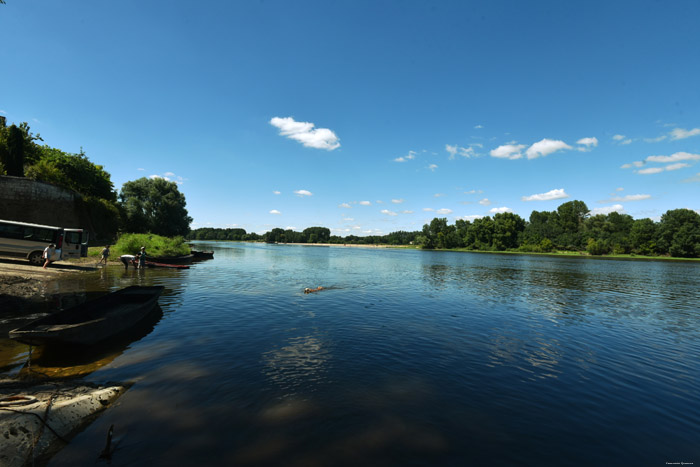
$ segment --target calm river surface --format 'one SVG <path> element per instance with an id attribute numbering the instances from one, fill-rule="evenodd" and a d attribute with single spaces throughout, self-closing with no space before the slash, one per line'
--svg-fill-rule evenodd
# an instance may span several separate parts
<path id="1" fill-rule="evenodd" d="M 198 248 L 215 250 L 215 259 L 195 264 L 190 270 L 124 270 L 120 265 L 79 277 L 79 288 L 113 290 L 132 284 L 164 285 L 161 320 L 126 345 L 72 362 L 87 381 L 133 382 L 133 387 L 50 462 L 54 466 L 92 465 L 103 447 L 109 426 L 114 424 L 118 446 L 111 465 L 467 465 L 665 465 L 669 462 L 700 462 L 700 266 L 696 263 L 605 260 L 509 255 L 230 243 L 200 243 Z M 18 374 L 27 351 L 21 348 L 8 374 Z M 45 361 L 46 372 L 59 371 L 69 364 Z M 318 294 L 303 294 L 304 287 L 329 287 Z M 61 283 L 61 291 L 76 285 Z"/>

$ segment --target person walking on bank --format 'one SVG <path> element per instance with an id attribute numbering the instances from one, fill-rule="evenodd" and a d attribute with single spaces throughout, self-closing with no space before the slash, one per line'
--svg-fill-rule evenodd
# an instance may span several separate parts
<path id="1" fill-rule="evenodd" d="M 147 254 L 145 248 L 145 246 L 142 246 L 139 254 L 138 255 L 138 268 L 140 269 L 145 268 L 146 264 L 145 263 Z"/>
<path id="2" fill-rule="evenodd" d="M 47 266 L 54 260 L 50 259 L 55 255 L 56 249 L 55 251 L 55 246 L 52 242 L 44 251 L 43 253 L 43 257 L 45 260 L 45 262 L 43 266 L 43 269 L 47 269 Z"/>
<path id="3" fill-rule="evenodd" d="M 102 264 L 104 262 L 105 265 L 107 265 L 107 261 L 110 254 L 110 245 L 106 245 L 101 252 L 101 258 L 98 264 Z"/>

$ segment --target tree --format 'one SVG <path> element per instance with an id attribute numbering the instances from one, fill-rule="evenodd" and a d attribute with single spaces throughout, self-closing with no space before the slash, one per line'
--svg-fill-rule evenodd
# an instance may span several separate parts
<path id="1" fill-rule="evenodd" d="M 557 210 L 561 232 L 558 237 L 559 246 L 572 249 L 581 249 L 583 242 L 583 227 L 585 219 L 588 217 L 590 212 L 586 205 L 583 201 L 574 200 L 560 205 Z"/>
<path id="2" fill-rule="evenodd" d="M 630 231 L 630 244 L 633 251 L 639 254 L 646 255 L 650 255 L 655 253 L 657 249 L 656 241 L 657 233 L 657 225 L 650 219 L 647 218 L 635 220 Z"/>
<path id="3" fill-rule="evenodd" d="M 492 243 L 495 249 L 502 250 L 512 248 L 517 248 L 519 237 L 525 229 L 525 221 L 517 214 L 507 212 L 505 213 L 496 213 L 493 218 L 494 226 L 493 241 Z"/>
<path id="4" fill-rule="evenodd" d="M 27 168 L 27 177 L 35 180 L 39 180 L 73 190 L 86 197 L 93 197 L 107 200 L 113 203 L 117 201 L 117 194 L 115 190 L 109 173 L 104 170 L 103 166 L 92 163 L 83 151 L 77 154 L 71 154 L 45 145 L 37 148 L 38 161 Z"/>
<path id="5" fill-rule="evenodd" d="M 532 211 L 527 224 L 523 233 L 523 242 L 532 245 L 540 245 L 545 238 L 553 242 L 562 232 L 559 220 L 559 214 L 555 211 L 551 212 L 545 211 L 540 212 L 536 211 Z"/>
<path id="6" fill-rule="evenodd" d="M 308 227 L 303 232 L 303 237 L 307 243 L 329 243 L 330 239 L 330 229 L 323 227 Z"/>
<path id="7" fill-rule="evenodd" d="M 126 231 L 137 233 L 149 232 L 164 236 L 175 236 L 180 235 L 185 236 L 188 232 L 192 218 L 187 214 L 185 197 L 178 189 L 176 183 L 160 178 L 150 179 L 145 177 L 124 184 L 119 195 L 120 203 L 124 215 Z"/>
<path id="8" fill-rule="evenodd" d="M 474 220 L 468 230 L 467 237 L 465 241 L 467 247 L 475 249 L 490 249 L 492 245 L 494 229 L 494 222 L 490 216 L 479 218 Z"/>
<path id="9" fill-rule="evenodd" d="M 668 210 L 661 218 L 658 228 L 658 247 L 661 253 L 670 253 L 676 256 L 671 250 L 675 243 L 674 251 L 682 256 L 687 256 L 692 250 L 690 243 L 692 243 L 695 234 L 700 232 L 700 214 L 688 209 Z M 687 224 L 690 227 L 684 229 Z M 678 234 L 678 239 L 675 238 Z"/>

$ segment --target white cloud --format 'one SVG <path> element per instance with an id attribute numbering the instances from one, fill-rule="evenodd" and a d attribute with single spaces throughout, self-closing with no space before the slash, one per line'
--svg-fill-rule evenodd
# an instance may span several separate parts
<path id="1" fill-rule="evenodd" d="M 360 201 L 359 204 L 364 206 L 368 206 L 372 204 L 371 203 L 370 201 Z"/>
<path id="2" fill-rule="evenodd" d="M 676 128 L 669 133 L 672 140 L 676 140 L 683 139 L 694 136 L 700 135 L 700 128 L 695 128 L 691 130 L 687 130 L 679 128 Z"/>
<path id="3" fill-rule="evenodd" d="M 548 155 L 561 150 L 572 149 L 571 146 L 560 140 L 552 140 L 545 138 L 529 147 L 526 151 L 526 155 L 528 159 L 547 156 Z"/>
<path id="4" fill-rule="evenodd" d="M 272 194 L 279 195 L 281 194 L 281 192 L 276 190 L 272 192 L 274 193 Z"/>
<path id="5" fill-rule="evenodd" d="M 137 168 L 138 171 L 145 171 L 145 169 L 143 168 Z"/>
<path id="6" fill-rule="evenodd" d="M 631 195 L 612 197 L 608 200 L 599 201 L 599 203 L 616 202 L 638 201 L 652 198 L 650 194 L 637 194 L 635 195 Z"/>
<path id="7" fill-rule="evenodd" d="M 617 134 L 613 136 L 612 139 L 616 141 L 620 141 L 625 139 L 625 136 L 620 134 Z"/>
<path id="8" fill-rule="evenodd" d="M 457 219 L 469 221 L 471 222 L 477 219 L 485 217 L 481 215 L 466 215 L 464 216 L 460 216 L 455 219 Z"/>
<path id="9" fill-rule="evenodd" d="M 276 215 L 280 215 L 281 213 L 281 212 L 275 209 L 272 210 L 268 212 L 271 214 Z"/>
<path id="10" fill-rule="evenodd" d="M 589 152 L 593 150 L 593 148 L 597 147 L 599 141 L 594 137 L 587 137 L 579 139 L 576 144 L 580 145 L 575 149 L 581 152 Z"/>
<path id="11" fill-rule="evenodd" d="M 507 207 L 499 207 L 497 208 L 493 208 L 488 212 L 493 213 L 501 213 L 512 212 L 512 209 L 511 209 Z"/>
<path id="12" fill-rule="evenodd" d="M 291 117 L 280 118 L 276 116 L 270 120 L 270 124 L 280 129 L 280 135 L 284 136 L 297 141 L 308 147 L 331 151 L 340 147 L 339 139 L 334 132 L 326 128 L 314 128 L 315 124 L 308 122 L 297 122 Z"/>
<path id="13" fill-rule="evenodd" d="M 615 191 L 619 192 L 624 191 L 624 188 L 622 187 L 617 187 Z"/>
<path id="14" fill-rule="evenodd" d="M 585 137 L 587 138 L 582 138 L 577 141 L 576 144 L 582 145 L 590 147 L 597 147 L 598 143 L 598 142 L 597 138 L 593 137 Z"/>
<path id="15" fill-rule="evenodd" d="M 553 189 L 548 192 L 540 194 L 535 194 L 528 196 L 523 196 L 521 201 L 546 201 L 567 198 L 570 196 L 562 189 Z"/>
<path id="16" fill-rule="evenodd" d="M 347 203 L 343 203 L 338 206 L 339 207 L 349 209 L 352 207 Z"/>
<path id="17" fill-rule="evenodd" d="M 433 212 L 436 211 L 432 208 L 423 208 L 422 210 L 426 212 Z"/>
<path id="18" fill-rule="evenodd" d="M 312 194 L 310 191 L 306 190 L 297 190 L 293 192 L 300 197 L 307 196 L 312 196 Z"/>
<path id="19" fill-rule="evenodd" d="M 595 215 L 602 214 L 606 215 L 612 212 L 624 213 L 624 209 L 623 206 L 619 204 L 614 204 L 616 205 L 605 207 L 591 209 L 591 215 Z"/>
<path id="20" fill-rule="evenodd" d="M 427 167 L 432 171 L 435 171 L 436 167 L 437 168 L 439 167 L 435 164 L 431 164 Z"/>
<path id="21" fill-rule="evenodd" d="M 505 144 L 507 145 L 502 145 L 490 151 L 490 156 L 498 158 L 503 158 L 513 160 L 518 159 L 522 157 L 521 151 L 525 148 L 525 145 Z"/>
<path id="22" fill-rule="evenodd" d="M 147 178 L 154 179 L 164 179 L 166 178 L 159 175 L 151 175 Z"/>
<path id="23" fill-rule="evenodd" d="M 397 213 L 386 209 L 382 209 L 384 210 L 381 210 L 381 213 L 386 215 L 393 216 L 397 216 Z"/>
<path id="24" fill-rule="evenodd" d="M 393 199 L 390 201 L 394 204 L 400 204 L 404 203 L 405 200 L 403 199 Z"/>
<path id="25" fill-rule="evenodd" d="M 491 204 L 491 201 L 487 198 L 485 198 L 479 201 L 479 203 L 480 205 L 487 206 Z"/>
<path id="26" fill-rule="evenodd" d="M 403 210 L 402 213 L 405 214 L 412 214 L 415 212 L 411 210 Z"/>
<path id="27" fill-rule="evenodd" d="M 476 157 L 477 155 L 473 147 L 460 147 L 456 146 L 446 145 L 446 150 L 450 155 L 449 159 L 454 159 L 457 154 L 466 158 Z"/>
<path id="28" fill-rule="evenodd" d="M 165 172 L 164 175 L 168 177 L 174 177 L 175 175 L 174 173 L 170 172 Z"/>
<path id="29" fill-rule="evenodd" d="M 646 158 L 646 161 L 651 162 L 662 162 L 660 163 L 676 162 L 686 160 L 692 160 L 696 161 L 700 160 L 700 154 L 693 154 L 685 152 L 678 152 L 668 156 L 650 156 Z"/>
<path id="30" fill-rule="evenodd" d="M 668 137 L 665 135 L 661 135 L 661 136 L 654 138 L 644 138 L 644 141 L 648 143 L 651 143 L 660 142 L 666 139 Z"/>
<path id="31" fill-rule="evenodd" d="M 441 214 L 444 215 L 451 214 L 453 211 L 451 209 L 443 208 L 440 209 L 436 211 L 437 214 Z"/>
<path id="32" fill-rule="evenodd" d="M 640 167 L 644 166 L 644 162 L 642 161 L 634 161 L 634 162 L 627 164 L 622 165 L 621 168 L 625 169 L 635 167 L 639 168 Z"/>
<path id="33" fill-rule="evenodd" d="M 683 180 L 681 181 L 688 183 L 693 183 L 700 182 L 700 173 L 699 173 L 694 176 Z"/>
<path id="34" fill-rule="evenodd" d="M 433 195 L 435 198 L 436 196 L 436 198 L 445 196 L 445 194 L 443 193 L 437 193 Z"/>
<path id="35" fill-rule="evenodd" d="M 665 169 L 667 171 L 671 171 L 678 170 L 683 168 L 690 167 L 690 164 L 684 163 L 674 163 L 676 164 L 671 164 L 666 166 Z"/>
<path id="36" fill-rule="evenodd" d="M 636 173 L 641 174 L 654 174 L 659 173 L 664 171 L 664 168 L 646 168 L 648 169 L 644 169 L 637 171 L 636 172 Z"/>
<path id="37" fill-rule="evenodd" d="M 468 194 L 482 194 L 483 192 L 483 190 L 477 190 L 473 189 L 471 190 L 463 193 Z"/>
<path id="38" fill-rule="evenodd" d="M 627 139 L 622 141 L 618 144 L 623 145 L 628 145 L 632 143 L 634 141 L 631 139 Z"/>
<path id="39" fill-rule="evenodd" d="M 475 126 L 474 125 L 474 129 L 482 129 L 483 127 L 483 125 L 479 124 Z"/>
<path id="40" fill-rule="evenodd" d="M 394 159 L 395 162 L 405 162 L 408 160 L 412 160 L 416 158 L 416 152 L 414 151 L 409 151 L 408 155 L 399 157 Z"/>

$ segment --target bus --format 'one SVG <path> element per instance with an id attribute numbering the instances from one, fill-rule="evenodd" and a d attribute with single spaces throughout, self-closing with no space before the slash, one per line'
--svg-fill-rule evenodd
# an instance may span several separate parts
<path id="1" fill-rule="evenodd" d="M 57 227 L 6 220 L 0 220 L 0 255 L 18 256 L 27 258 L 33 264 L 42 266 L 44 262 L 43 255 L 44 250 L 51 242 L 56 246 L 56 252 L 50 259 L 54 261 L 63 259 L 87 257 L 88 232 L 82 229 Z"/>

